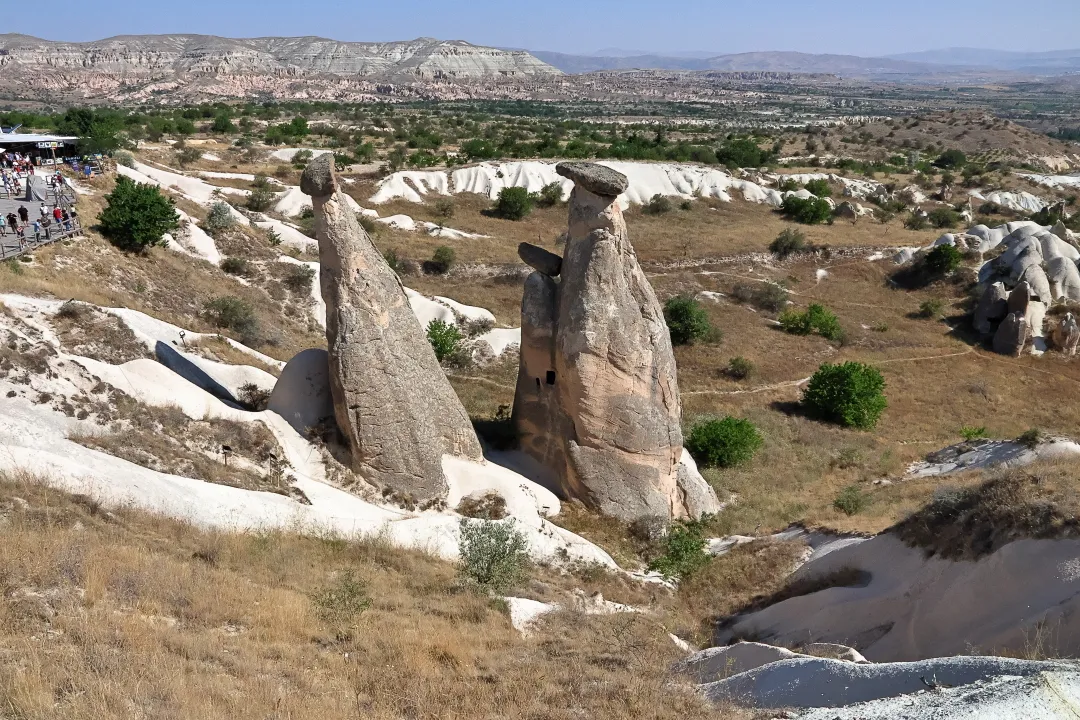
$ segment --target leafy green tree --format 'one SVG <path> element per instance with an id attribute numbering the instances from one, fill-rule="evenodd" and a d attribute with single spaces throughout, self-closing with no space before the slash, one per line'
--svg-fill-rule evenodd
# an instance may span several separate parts
<path id="1" fill-rule="evenodd" d="M 190 119 L 182 118 L 175 123 L 175 129 L 178 134 L 183 135 L 190 135 L 195 133 L 196 129 L 194 124 Z"/>
<path id="2" fill-rule="evenodd" d="M 716 151 L 717 162 L 731 169 L 746 168 L 756 168 L 766 165 L 771 158 L 770 152 L 762 149 L 755 141 L 748 139 L 730 139 Z"/>
<path id="3" fill-rule="evenodd" d="M 781 213 L 793 220 L 802 224 L 818 224 L 826 222 L 832 217 L 832 209 L 825 199 L 815 197 L 804 199 L 789 194 L 784 200 L 780 208 Z"/>
<path id="4" fill-rule="evenodd" d="M 713 419 L 696 424 L 691 430 L 685 441 L 685 446 L 699 466 L 727 468 L 748 463 L 763 444 L 763 439 L 755 426 L 747 420 L 733 417 L 726 417 L 722 419 Z"/>
<path id="5" fill-rule="evenodd" d="M 955 227 L 961 223 L 962 219 L 960 213 L 949 207 L 940 207 L 933 210 L 928 213 L 928 220 L 934 227 L 942 229 L 951 228 Z"/>
<path id="6" fill-rule="evenodd" d="M 713 558 L 705 551 L 707 542 L 701 522 L 674 523 L 664 540 L 663 552 L 649 563 L 648 570 L 661 573 L 665 578 L 679 580 L 687 578 L 705 568 Z"/>
<path id="7" fill-rule="evenodd" d="M 236 132 L 236 126 L 234 125 L 230 116 L 227 112 L 222 112 L 216 116 L 210 128 L 212 132 L 220 134 L 227 134 Z"/>
<path id="8" fill-rule="evenodd" d="M 463 518 L 459 524 L 460 540 L 461 572 L 464 577 L 486 591 L 503 594 L 512 589 L 525 579 L 529 565 L 528 541 L 525 535 L 516 528 L 515 520 L 503 521 L 490 521 Z"/>
<path id="9" fill-rule="evenodd" d="M 832 190 L 827 180 L 823 179 L 815 179 L 806 183 L 805 187 L 807 191 L 819 198 L 831 197 L 832 193 Z"/>
<path id="10" fill-rule="evenodd" d="M 707 312 L 695 298 L 687 296 L 677 296 L 669 299 L 664 305 L 664 313 L 673 345 L 687 345 L 707 337 L 712 333 L 712 326 Z"/>
<path id="11" fill-rule="evenodd" d="M 967 164 L 967 158 L 964 152 L 957 149 L 951 149 L 943 152 L 932 164 L 936 167 L 945 169 L 952 168 L 961 168 Z"/>
<path id="12" fill-rule="evenodd" d="M 935 247 L 925 256 L 924 263 L 926 270 L 933 275 L 942 276 L 955 271 L 960 267 L 962 260 L 962 254 L 954 245 L 943 244 Z"/>
<path id="13" fill-rule="evenodd" d="M 115 245 L 123 250 L 144 251 L 150 247 L 165 245 L 164 235 L 179 230 L 180 219 L 172 199 L 164 196 L 156 186 L 137 184 L 123 176 L 118 176 L 114 190 L 105 198 L 107 205 L 99 217 L 103 234 Z"/>
<path id="14" fill-rule="evenodd" d="M 520 221 L 529 215 L 533 209 L 534 199 L 527 189 L 522 187 L 505 187 L 500 192 L 492 212 L 495 216 L 512 221 Z"/>
<path id="15" fill-rule="evenodd" d="M 797 229 L 787 228 L 780 233 L 774 241 L 770 244 L 769 249 L 772 253 L 783 259 L 791 255 L 803 252 L 807 249 L 807 245 L 805 235 Z"/>
<path id="16" fill-rule="evenodd" d="M 427 337 L 437 357 L 440 362 L 454 355 L 458 350 L 463 339 L 461 332 L 456 326 L 434 318 L 428 325 L 426 331 Z"/>
<path id="17" fill-rule="evenodd" d="M 802 398 L 803 406 L 809 414 L 820 419 L 846 426 L 864 430 L 873 429 L 887 406 L 887 401 L 884 394 L 885 380 L 877 368 L 858 362 L 849 362 L 841 364 L 823 364 L 811 378 Z"/>

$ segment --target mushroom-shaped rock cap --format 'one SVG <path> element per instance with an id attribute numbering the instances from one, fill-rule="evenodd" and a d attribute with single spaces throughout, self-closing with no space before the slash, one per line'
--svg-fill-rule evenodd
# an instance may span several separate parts
<path id="1" fill-rule="evenodd" d="M 625 175 L 608 167 L 593 163 L 583 162 L 563 162 L 556 165 L 556 171 L 560 176 L 570 179 L 576 184 L 597 195 L 607 197 L 616 197 L 626 190 L 628 186 L 628 181 Z"/>
<path id="2" fill-rule="evenodd" d="M 334 177 L 333 154 L 327 153 L 314 158 L 307 166 L 301 178 L 300 187 L 303 193 L 314 198 L 328 197 L 336 191 L 336 182 Z"/>
<path id="3" fill-rule="evenodd" d="M 549 277 L 556 277 L 560 275 L 563 258 L 558 255 L 538 246 L 523 241 L 518 248 L 518 254 L 523 262 Z"/>

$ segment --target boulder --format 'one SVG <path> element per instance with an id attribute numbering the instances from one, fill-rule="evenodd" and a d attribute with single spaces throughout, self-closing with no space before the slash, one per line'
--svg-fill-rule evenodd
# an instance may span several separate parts
<path id="1" fill-rule="evenodd" d="M 600 513 L 632 521 L 642 516 L 689 517 L 721 508 L 714 492 L 684 460 L 681 429 L 681 403 L 670 337 L 660 304 L 636 258 L 615 193 L 627 180 L 607 168 L 586 163 L 563 163 L 559 173 L 576 181 L 569 203 L 569 231 L 559 282 L 538 271 L 527 279 L 523 296 L 521 360 L 513 414 L 522 450 L 553 472 L 561 496 L 579 499 Z"/>
<path id="2" fill-rule="evenodd" d="M 1030 335 L 1028 324 L 1023 313 L 1012 312 L 1000 323 L 993 340 L 993 350 L 997 353 L 1014 357 L 1019 357 Z"/>
<path id="3" fill-rule="evenodd" d="M 1078 344 L 1080 344 L 1080 325 L 1072 313 L 1067 313 L 1058 326 L 1054 329 L 1053 338 L 1054 345 L 1067 355 L 1071 357 L 1075 356 Z"/>
<path id="4" fill-rule="evenodd" d="M 853 204 L 847 200 L 838 205 L 834 213 L 836 217 L 847 219 L 855 222 L 859 216 L 858 212 Z"/>
<path id="5" fill-rule="evenodd" d="M 1008 314 L 1008 294 L 1003 283 L 998 282 L 988 286 L 982 295 L 975 312 L 974 321 L 974 328 L 983 335 L 989 335 L 994 329 L 993 323 L 1002 319 Z"/>
<path id="6" fill-rule="evenodd" d="M 527 242 L 521 242 L 518 247 L 519 258 L 525 263 L 536 270 L 550 277 L 558 277 L 561 271 L 562 261 L 561 257 L 545 249 Z"/>
<path id="7" fill-rule="evenodd" d="M 576 186 L 602 197 L 616 197 L 625 191 L 628 186 L 628 180 L 625 175 L 605 166 L 586 162 L 561 162 L 556 167 L 556 172 L 561 176 L 572 180 Z"/>
<path id="8" fill-rule="evenodd" d="M 1018 313 L 1022 315 L 1026 313 L 1028 305 L 1031 299 L 1031 287 L 1028 282 L 1022 281 L 1016 285 L 1009 295 L 1007 308 L 1009 313 Z"/>
<path id="9" fill-rule="evenodd" d="M 335 418 L 351 449 L 353 469 L 367 480 L 422 502 L 445 497 L 448 488 L 441 461 L 446 454 L 482 461 L 481 446 L 467 414 L 450 385 L 410 305 L 402 284 L 356 219 L 335 179 L 329 156 L 321 156 L 306 167 L 300 186 L 312 195 L 321 263 L 320 286 L 326 304 L 329 376 Z"/>

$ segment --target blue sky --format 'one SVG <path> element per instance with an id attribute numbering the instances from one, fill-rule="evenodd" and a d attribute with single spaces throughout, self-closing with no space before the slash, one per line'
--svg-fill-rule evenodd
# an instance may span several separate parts
<path id="1" fill-rule="evenodd" d="M 568 52 L 588 52 L 611 47 L 665 51 L 714 51 L 718 53 L 776 50 L 874 55 L 957 46 L 1029 51 L 1080 48 L 1080 0 L 741 0 L 693 0 L 681 4 L 656 0 L 541 0 L 529 3 L 512 0 L 352 0 L 50 0 L 44 13 L 19 12 L 0 25 L 0 32 L 20 32 L 50 39 L 91 40 L 113 35 L 188 32 L 240 37 L 268 35 L 319 35 L 341 40 L 376 41 L 409 39 L 421 36 L 466 40 L 479 44 Z M 40 23 L 43 16 L 62 20 L 56 26 Z"/>

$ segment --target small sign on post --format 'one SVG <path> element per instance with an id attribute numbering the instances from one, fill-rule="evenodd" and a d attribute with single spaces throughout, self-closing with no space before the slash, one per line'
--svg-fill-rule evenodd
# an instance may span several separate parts
<path id="1" fill-rule="evenodd" d="M 56 149 L 64 147 L 65 143 L 62 141 L 45 141 L 36 143 L 39 149 Z"/>

